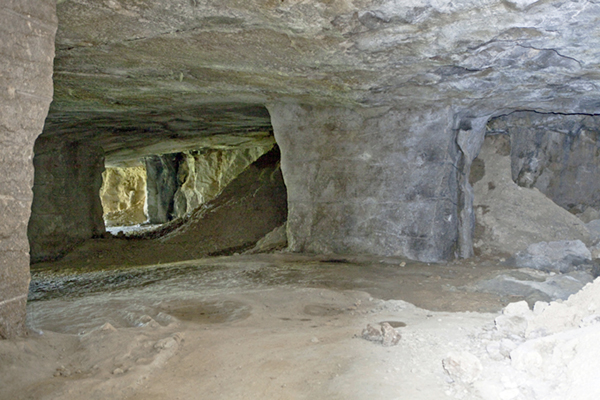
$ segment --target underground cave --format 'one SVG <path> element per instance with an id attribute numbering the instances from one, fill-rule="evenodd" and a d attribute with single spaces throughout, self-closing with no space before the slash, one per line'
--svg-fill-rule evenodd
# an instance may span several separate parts
<path id="1" fill-rule="evenodd" d="M 600 388 L 594 375 L 599 355 L 600 253 L 600 116 L 598 6 L 594 1 L 471 0 L 247 0 L 6 0 L 0 7 L 0 141 L 0 208 L 0 399 L 303 398 L 380 399 L 597 399 Z"/>

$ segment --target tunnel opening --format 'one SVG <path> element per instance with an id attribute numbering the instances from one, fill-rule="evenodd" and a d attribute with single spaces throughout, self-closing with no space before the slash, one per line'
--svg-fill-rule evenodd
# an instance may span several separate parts
<path id="1" fill-rule="evenodd" d="M 195 210 L 219 195 L 226 186 L 230 183 L 250 165 L 270 150 L 274 144 L 274 140 L 251 143 L 235 147 L 227 146 L 198 148 L 176 153 L 149 155 L 131 162 L 114 165 L 107 159 L 103 176 L 103 183 L 100 193 L 103 209 L 103 217 L 107 232 L 116 235 L 121 232 L 125 235 L 159 228 L 161 225 L 176 219 L 184 219 L 192 214 Z"/>
<path id="2" fill-rule="evenodd" d="M 58 260 L 77 249 L 85 248 L 79 256 L 89 259 L 90 253 L 107 254 L 112 246 L 116 249 L 133 246 L 109 240 L 114 237 L 136 240 L 157 239 L 168 234 L 169 261 L 252 247 L 261 237 L 283 224 L 286 218 L 286 192 L 279 168 L 279 152 L 270 126 L 269 115 L 264 106 L 224 105 L 193 112 L 195 117 L 182 118 L 175 110 L 172 116 L 161 115 L 164 129 L 149 129 L 154 122 L 147 120 L 138 130 L 131 129 L 132 121 L 141 116 L 108 116 L 109 121 L 97 116 L 85 127 L 63 118 L 50 114 L 43 134 L 36 140 L 34 198 L 28 231 L 32 264 Z M 270 191 L 270 196 L 257 196 L 257 201 L 265 201 L 264 206 L 247 201 L 247 190 Z M 231 235 L 232 241 L 226 238 L 233 230 L 228 224 L 245 226 L 246 235 Z M 150 246 L 142 259 L 133 263 L 152 263 Z M 190 233 L 195 229 L 213 233 L 194 238 Z M 260 159 L 276 153 L 274 161 L 265 166 Z M 175 231 L 185 231 L 188 235 L 185 240 L 177 240 Z M 202 250 L 187 252 L 198 241 Z M 209 208 L 218 208 L 218 212 L 207 213 Z M 145 253 L 138 242 L 138 254 Z M 156 261 L 165 262 L 166 258 L 157 256 Z M 89 135 L 88 140 L 82 140 L 81 135 Z M 219 221 L 217 215 L 230 220 Z M 109 127 L 110 120 L 117 125 Z"/>

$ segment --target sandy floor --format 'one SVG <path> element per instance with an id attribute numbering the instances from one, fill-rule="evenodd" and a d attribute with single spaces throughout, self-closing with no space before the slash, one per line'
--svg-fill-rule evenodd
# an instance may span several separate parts
<path id="1" fill-rule="evenodd" d="M 530 344 L 545 334 L 527 332 L 518 321 L 529 321 L 531 326 L 548 311 L 538 309 L 537 314 L 524 307 L 500 311 L 512 299 L 467 291 L 468 284 L 504 267 L 492 259 L 440 265 L 418 264 L 394 259 L 354 258 L 337 259 L 278 254 L 270 255 L 226 257 L 152 267 L 55 273 L 48 268 L 33 273 L 35 291 L 29 306 L 29 322 L 32 332 L 28 338 L 0 342 L 0 399 L 390 399 L 423 400 L 451 398 L 474 399 L 597 399 L 600 391 L 587 390 L 591 397 L 571 397 L 564 395 L 574 384 L 570 381 L 554 380 L 569 387 L 553 390 L 540 375 L 523 375 L 507 354 Z M 369 324 L 377 328 L 387 320 L 403 335 L 398 345 L 389 347 L 361 338 L 361 331 Z M 575 349 L 568 358 L 564 349 L 556 368 L 578 358 Z M 595 321 L 587 298 L 585 311 L 576 317 Z M 524 365 L 528 368 L 536 364 L 525 350 Z M 547 354 L 538 349 L 537 354 L 543 359 Z M 529 381 L 519 381 L 518 376 L 526 376 Z M 552 302 L 546 309 L 557 309 Z M 559 332 L 549 329 L 547 335 Z M 548 396 L 554 392 L 563 397 Z"/>

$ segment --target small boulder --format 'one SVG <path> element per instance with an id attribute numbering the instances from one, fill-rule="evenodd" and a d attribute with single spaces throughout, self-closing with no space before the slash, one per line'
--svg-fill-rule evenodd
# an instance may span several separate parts
<path id="1" fill-rule="evenodd" d="M 527 249 L 516 254 L 515 257 L 516 266 L 523 268 L 530 268 L 543 271 L 564 273 L 579 269 L 578 267 L 590 261 L 592 257 L 589 250 L 582 241 L 578 240 L 572 241 L 541 242 L 530 245 Z"/>
<path id="2" fill-rule="evenodd" d="M 454 381 L 461 382 L 468 384 L 472 383 L 478 379 L 481 374 L 483 368 L 479 359 L 473 354 L 466 352 L 451 352 L 442 361 L 443 368 Z"/>
<path id="3" fill-rule="evenodd" d="M 365 339 L 371 341 L 381 343 L 384 347 L 388 347 L 397 345 L 401 338 L 401 334 L 387 322 L 383 322 L 381 325 L 381 330 L 374 328 L 372 325 L 368 324 L 366 328 L 362 332 L 361 336 Z"/>

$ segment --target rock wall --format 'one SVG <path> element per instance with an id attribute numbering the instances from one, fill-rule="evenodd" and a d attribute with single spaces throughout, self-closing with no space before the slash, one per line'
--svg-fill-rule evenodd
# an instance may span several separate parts
<path id="1" fill-rule="evenodd" d="M 476 224 L 474 242 L 476 254 L 503 254 L 507 256 L 526 249 L 530 244 L 546 241 L 573 240 L 578 239 L 589 244 L 590 236 L 583 222 L 573 215 L 556 204 L 536 188 L 526 188 L 518 186 L 511 178 L 511 145 L 509 136 L 505 135 L 487 136 L 475 164 L 477 168 L 472 170 L 471 179 L 474 189 L 474 208 L 476 216 Z"/>
<path id="2" fill-rule="evenodd" d="M 145 212 L 148 217 L 148 221 L 152 224 L 161 224 L 170 221 L 174 216 L 174 196 L 179 186 L 177 174 L 180 158 L 180 154 L 166 154 L 162 155 L 156 155 L 144 158 L 147 176 L 146 197 L 146 204 Z"/>
<path id="3" fill-rule="evenodd" d="M 455 254 L 458 239 L 457 200 L 458 195 L 456 162 L 460 157 L 451 113 L 448 109 L 412 110 L 375 109 L 368 110 L 305 106 L 293 104 L 273 104 L 268 106 L 277 142 L 280 146 L 282 171 L 288 192 L 288 231 L 289 247 L 292 251 L 324 253 L 365 253 L 387 255 L 400 255 L 423 261 L 438 261 L 452 258 Z"/>
<path id="4" fill-rule="evenodd" d="M 87 239 L 101 235 L 105 232 L 102 206 L 99 194 L 102 183 L 102 173 L 104 169 L 103 149 L 88 143 L 72 142 L 61 138 L 40 136 L 35 143 L 35 155 L 34 159 L 35 173 L 33 190 L 34 194 L 31 217 L 28 228 L 28 234 L 31 250 L 31 263 L 56 259 L 62 256 L 75 245 Z"/>
<path id="5" fill-rule="evenodd" d="M 237 176 L 251 164 L 273 147 L 273 143 L 266 143 L 260 146 L 220 149 L 208 148 L 171 154 L 158 155 L 145 158 L 145 163 L 148 177 L 147 186 L 147 200 L 146 209 L 150 223 L 165 223 L 174 218 L 181 217 L 189 214 L 201 205 L 213 199 Z"/>
<path id="6" fill-rule="evenodd" d="M 510 136 L 511 144 L 511 169 L 512 179 L 522 187 L 530 188 L 535 187 L 563 208 L 577 212 L 583 212 L 587 207 L 600 208 L 600 202 L 600 120 L 600 116 L 588 115 L 547 114 L 532 112 L 517 112 L 489 121 L 488 130 L 496 134 L 506 134 Z"/>
<path id="7" fill-rule="evenodd" d="M 174 203 L 174 209 L 176 217 L 181 217 L 191 212 L 201 205 L 213 199 L 237 176 L 252 163 L 272 148 L 272 145 L 265 147 L 254 147 L 235 149 L 203 149 L 194 151 L 184 152 L 178 170 L 178 179 L 180 186 L 175 194 Z"/>
<path id="8" fill-rule="evenodd" d="M 34 173 L 32 161 L 34 140 L 41 133 L 52 95 L 52 72 L 54 53 L 54 37 L 57 25 L 54 0 L 5 0 L 0 5 L 0 72 L 0 178 L 0 273 L 0 339 L 25 333 L 25 309 L 29 280 L 29 247 L 27 237 L 27 222 L 29 218 L 32 195 L 31 187 Z"/>
<path id="9" fill-rule="evenodd" d="M 115 167 L 106 168 L 102 175 L 103 182 L 100 194 L 104 215 L 104 219 L 106 227 L 113 226 L 124 226 L 140 224 L 146 221 L 147 217 L 144 211 L 146 196 L 146 170 L 144 166 L 123 168 Z"/>

